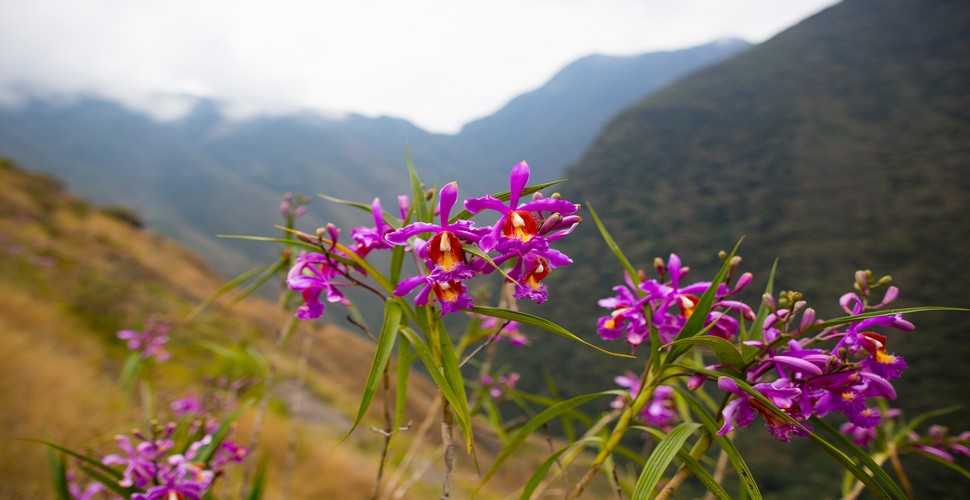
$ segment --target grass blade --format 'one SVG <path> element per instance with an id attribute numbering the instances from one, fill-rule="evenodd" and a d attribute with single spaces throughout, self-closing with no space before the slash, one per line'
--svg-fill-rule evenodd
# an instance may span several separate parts
<path id="1" fill-rule="evenodd" d="M 696 336 L 700 331 L 708 316 L 715 299 L 718 287 L 722 284 L 727 274 L 731 261 L 741 244 L 744 238 L 742 237 L 731 252 L 726 258 L 721 268 L 706 291 L 702 295 L 697 303 L 693 312 L 679 333 L 675 340 L 680 340 Z M 682 348 L 674 346 L 668 355 L 665 360 L 667 364 L 674 361 L 686 351 L 686 347 Z"/>
<path id="2" fill-rule="evenodd" d="M 639 288 L 640 282 L 638 274 L 636 270 L 622 252 L 617 243 L 610 234 L 593 208 L 591 204 L 587 203 L 587 208 L 591 214 L 597 227 L 599 230 L 605 242 L 617 258 L 625 270 L 631 281 L 633 282 L 636 293 L 641 293 Z"/>
<path id="3" fill-rule="evenodd" d="M 384 371 L 389 361 L 400 327 L 402 312 L 401 307 L 395 302 L 389 301 L 385 303 L 384 318 L 378 340 L 377 347 L 366 383 L 357 414 L 351 427 L 341 441 L 345 439 L 353 432 L 363 419 L 381 382 Z"/>
<path id="4" fill-rule="evenodd" d="M 699 420 L 721 449 L 724 450 L 738 475 L 742 490 L 754 500 L 761 500 L 762 496 L 753 475 L 733 441 L 724 436 L 716 435 L 719 428 L 714 418 L 703 406 L 701 402 L 695 399 L 690 392 L 680 387 L 674 388 L 681 397 L 691 408 L 695 417 Z"/>
<path id="5" fill-rule="evenodd" d="M 827 422 L 814 416 L 810 420 L 812 423 L 830 435 L 835 441 L 839 443 L 872 472 L 875 477 L 888 489 L 891 494 L 897 498 L 906 498 L 907 496 L 897 484 L 890 477 L 882 467 L 878 465 L 866 451 L 861 449 L 847 437 Z"/>
<path id="6" fill-rule="evenodd" d="M 683 446 L 690 435 L 702 426 L 698 423 L 684 422 L 672 429 L 660 442 L 652 452 L 643 468 L 636 484 L 632 498 L 636 500 L 646 500 L 656 487 L 667 467 Z"/>
<path id="7" fill-rule="evenodd" d="M 601 348 L 582 339 L 560 326 L 550 321 L 543 318 L 522 312 L 490 307 L 479 306 L 475 306 L 470 309 L 471 312 L 493 317 L 515 321 L 537 327 L 585 345 L 603 353 L 613 356 L 634 359 L 636 356 L 616 353 Z"/>
<path id="8" fill-rule="evenodd" d="M 744 362 L 737 348 L 730 342 L 722 338 L 713 336 L 697 336 L 675 341 L 668 345 L 675 346 L 702 345 L 710 348 L 717 356 L 721 364 L 732 366 L 740 370 L 743 366 Z"/>
<path id="9" fill-rule="evenodd" d="M 596 393 L 578 396 L 555 404 L 544 410 L 525 423 L 510 439 L 508 443 L 496 458 L 491 467 L 483 477 L 479 485 L 476 489 L 476 494 L 510 456 L 525 442 L 526 438 L 547 422 L 578 406 L 603 396 L 628 396 L 624 390 L 610 390 Z"/>

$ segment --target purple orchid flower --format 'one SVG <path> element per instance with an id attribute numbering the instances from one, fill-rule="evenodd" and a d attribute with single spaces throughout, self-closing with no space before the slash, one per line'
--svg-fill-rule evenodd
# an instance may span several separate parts
<path id="1" fill-rule="evenodd" d="M 127 346 L 130 351 L 140 352 L 142 359 L 156 358 L 160 363 L 166 361 L 171 358 L 171 354 L 163 348 L 169 339 L 167 335 L 169 328 L 168 321 L 151 315 L 146 321 L 143 331 L 127 330 L 122 330 L 117 333 L 117 337 L 123 340 L 127 340 Z"/>
<path id="2" fill-rule="evenodd" d="M 333 266 L 331 259 L 322 254 L 302 251 L 294 265 L 289 271 L 286 282 L 290 289 L 301 292 L 304 302 L 297 310 L 296 317 L 304 320 L 321 318 L 326 306 L 319 300 L 322 294 L 328 302 L 333 303 L 350 304 L 338 287 L 347 285 L 333 281 L 341 274 Z"/>
<path id="3" fill-rule="evenodd" d="M 760 401 L 739 388 L 736 382 L 728 377 L 720 377 L 717 384 L 721 389 L 732 393 L 738 396 L 727 404 L 723 411 L 724 424 L 717 434 L 722 436 L 738 427 L 747 427 L 753 420 L 755 412 L 763 417 L 772 435 L 784 442 L 788 442 L 793 434 L 801 435 L 805 433 L 797 426 L 778 416 Z M 774 405 L 797 420 L 804 420 L 804 414 L 800 411 L 797 400 L 802 391 L 794 386 L 789 379 L 779 379 L 771 383 L 761 383 L 754 385 L 754 389 L 771 401 Z"/>
<path id="4" fill-rule="evenodd" d="M 502 215 L 489 234 L 482 237 L 479 246 L 486 252 L 496 249 L 505 254 L 510 250 L 522 252 L 522 249 L 540 235 L 540 222 L 531 212 L 550 212 L 566 215 L 573 214 L 578 210 L 578 206 L 568 201 L 552 198 L 541 198 L 519 205 L 519 201 L 530 176 L 530 168 L 524 160 L 514 166 L 510 174 L 510 197 L 508 205 L 489 195 L 483 197 L 466 200 L 463 205 L 472 215 L 486 209 L 499 211 Z M 547 233 L 553 228 L 546 228 Z"/>
<path id="5" fill-rule="evenodd" d="M 374 227 L 361 227 L 352 229 L 351 235 L 356 244 L 353 248 L 354 252 L 358 255 L 363 258 L 372 250 L 379 250 L 390 249 L 394 246 L 390 244 L 383 238 L 386 234 L 394 230 L 391 226 L 386 223 L 383 218 L 383 211 L 378 197 L 373 199 L 371 206 L 372 215 L 375 223 Z"/>

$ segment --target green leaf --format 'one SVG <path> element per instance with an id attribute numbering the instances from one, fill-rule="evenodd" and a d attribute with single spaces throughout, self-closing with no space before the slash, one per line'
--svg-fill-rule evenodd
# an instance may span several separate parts
<path id="1" fill-rule="evenodd" d="M 366 383 L 357 414 L 351 427 L 341 441 L 347 438 L 357 427 L 363 419 L 380 384 L 385 369 L 390 359 L 400 326 L 402 311 L 400 307 L 396 302 L 389 301 L 385 303 L 384 318 L 378 340 L 377 347 Z"/>
<path id="2" fill-rule="evenodd" d="M 875 477 L 897 498 L 907 498 L 906 494 L 899 487 L 890 477 L 882 467 L 875 463 L 867 451 L 863 450 L 854 443 L 837 429 L 818 417 L 813 416 L 810 420 L 814 425 L 828 433 L 835 441 L 839 443 L 872 472 Z"/>
<path id="3" fill-rule="evenodd" d="M 278 272 L 284 269 L 287 262 L 286 258 L 281 258 L 273 264 L 265 268 L 265 270 L 254 280 L 235 296 L 233 298 L 228 304 L 229 308 L 234 306 L 254 292 Z"/>
<path id="4" fill-rule="evenodd" d="M 632 497 L 634 500 L 647 499 L 656 487 L 667 467 L 692 433 L 702 426 L 698 423 L 684 422 L 673 428 L 652 452 L 641 472 Z"/>
<path id="5" fill-rule="evenodd" d="M 268 458 L 264 456 L 260 461 L 258 465 L 254 476 L 253 481 L 248 498 L 251 500 L 257 500 L 261 499 L 265 490 L 265 486 L 267 478 L 268 462 L 269 462 Z"/>
<path id="6" fill-rule="evenodd" d="M 550 332 L 580 343 L 606 354 L 617 357 L 634 359 L 636 356 L 616 353 L 603 349 L 582 339 L 560 326 L 546 319 L 526 313 L 498 308 L 475 306 L 470 309 L 471 312 L 488 316 L 515 321 L 540 328 Z"/>
<path id="7" fill-rule="evenodd" d="M 370 213 L 372 209 L 370 205 L 368 204 L 346 200 L 329 196 L 324 194 L 318 194 L 317 196 L 327 201 L 338 204 L 354 207 L 367 212 Z"/>
<path id="8" fill-rule="evenodd" d="M 908 314 L 920 312 L 937 311 L 949 311 L 970 312 L 970 309 L 952 307 L 930 306 L 925 306 L 921 307 L 914 307 L 865 312 L 857 315 L 836 318 L 815 324 L 807 329 L 805 335 L 807 336 L 818 331 L 831 327 L 849 323 L 863 319 L 901 314 Z"/>
<path id="9" fill-rule="evenodd" d="M 724 450 L 738 475 L 742 490 L 754 500 L 761 500 L 762 496 L 753 475 L 733 441 L 723 436 L 718 435 L 719 428 L 714 419 L 703 406 L 701 402 L 697 401 L 690 392 L 680 387 L 674 387 L 681 397 L 693 410 L 693 415 L 701 421 L 707 431 L 722 450 Z"/>
<path id="10" fill-rule="evenodd" d="M 524 487 L 520 497 L 523 500 L 528 500 L 548 473 L 549 470 L 557 461 L 562 454 L 580 445 L 603 440 L 597 436 L 590 436 L 570 444 L 554 453 L 538 466 Z"/>
<path id="11" fill-rule="evenodd" d="M 743 241 L 743 236 L 731 252 L 724 261 L 723 265 L 713 280 L 708 288 L 700 298 L 693 312 L 679 333 L 675 340 L 681 340 L 696 336 L 700 331 L 707 318 L 716 297 L 716 293 L 718 288 L 723 282 L 727 274 L 732 259 Z M 673 362 L 681 355 L 686 352 L 686 348 L 673 347 L 670 351 L 666 359 L 667 364 Z"/>
<path id="12" fill-rule="evenodd" d="M 395 429 L 400 429 L 404 424 L 404 420 L 406 408 L 410 368 L 413 358 L 413 354 L 410 342 L 407 337 L 402 335 L 399 341 L 397 361 L 396 395 L 395 408 Z"/>
<path id="13" fill-rule="evenodd" d="M 596 393 L 578 396 L 555 404 L 544 410 L 525 423 L 510 439 L 506 446 L 498 455 L 490 468 L 484 476 L 475 491 L 476 495 L 486 483 L 497 471 L 501 466 L 524 442 L 530 435 L 547 422 L 578 406 L 603 396 L 620 396 L 627 395 L 626 391 L 620 390 L 610 390 Z"/>
<path id="14" fill-rule="evenodd" d="M 587 208 L 591 214 L 595 223 L 608 247 L 609 247 L 626 271 L 627 274 L 635 286 L 636 293 L 641 293 L 639 288 L 640 282 L 638 274 L 636 270 L 625 256 L 602 222 L 593 208 L 591 204 L 587 203 Z"/>
<path id="15" fill-rule="evenodd" d="M 702 464 L 692 457 L 689 452 L 681 448 L 676 455 L 684 464 L 718 500 L 730 500 L 730 496 L 718 482 L 713 477 Z M 649 433 L 659 440 L 664 438 L 664 434 L 660 431 L 654 428 L 639 426 L 634 426 L 630 429 L 638 429 Z"/>
<path id="16" fill-rule="evenodd" d="M 71 500 L 71 495 L 68 486 L 67 475 L 67 471 L 63 454 L 55 453 L 54 449 L 47 447 L 47 454 L 50 467 L 53 485 L 54 490 L 58 499 L 63 500 Z"/>
<path id="17" fill-rule="evenodd" d="M 411 158 L 409 145 L 407 148 L 407 165 L 412 191 L 412 208 L 415 212 L 417 221 L 424 222 L 431 222 L 432 216 L 424 196 L 424 187 L 414 168 Z"/>
<path id="18" fill-rule="evenodd" d="M 460 398 L 448 379 L 446 379 L 442 371 L 436 364 L 432 353 L 427 343 L 413 330 L 406 327 L 402 327 L 401 332 L 411 343 L 416 353 L 425 365 L 429 374 L 432 378 L 444 398 L 454 407 L 458 406 Z M 462 417 L 467 417 L 467 414 L 460 414 L 456 412 L 455 415 L 459 422 L 460 429 L 471 429 L 470 421 L 462 421 Z"/>
<path id="19" fill-rule="evenodd" d="M 247 281 L 260 272 L 265 267 L 259 266 L 247 271 L 239 275 L 222 286 L 196 307 L 187 315 L 183 321 L 187 322 L 192 320 L 196 316 L 221 297 L 244 282 Z M 275 264 L 269 267 L 275 267 Z"/>
<path id="20" fill-rule="evenodd" d="M 526 196 L 546 188 L 560 183 L 565 182 L 565 178 L 560 180 L 534 185 L 524 187 L 521 196 Z M 453 216 L 449 221 L 451 225 L 459 220 L 467 220 L 474 216 L 467 210 L 462 210 L 462 211 Z M 492 194 L 491 196 L 501 201 L 506 202 L 510 200 L 511 196 L 510 191 L 506 190 L 498 193 Z"/>
<path id="21" fill-rule="evenodd" d="M 122 473 L 114 469 L 103 464 L 97 460 L 69 449 L 44 440 L 25 438 L 20 438 L 24 441 L 40 443 L 73 457 L 81 461 L 83 466 L 85 464 L 95 471 L 95 474 L 88 474 L 97 480 L 113 491 L 127 498 L 139 491 L 134 488 L 123 488 L 118 483 L 122 477 Z"/>
<path id="22" fill-rule="evenodd" d="M 732 366 L 740 370 L 744 363 L 742 358 L 736 347 L 730 342 L 722 338 L 713 336 L 696 336 L 689 338 L 675 341 L 668 345 L 674 346 L 687 345 L 702 345 L 710 348 L 717 356 L 721 364 Z"/>
<path id="23" fill-rule="evenodd" d="M 389 268 L 389 278 L 391 283 L 397 283 L 399 282 L 402 269 L 405 252 L 405 247 L 401 245 L 395 245 L 391 252 L 391 262 Z"/>
<path id="24" fill-rule="evenodd" d="M 292 246 L 306 250 L 320 253 L 321 249 L 318 246 L 298 240 L 271 237 L 267 237 L 244 235 L 233 235 L 219 234 L 215 237 L 229 239 L 238 239 L 254 241 L 280 243 L 285 245 Z"/>
<path id="25" fill-rule="evenodd" d="M 456 401 L 451 401 L 452 408 L 460 424 L 463 424 L 461 430 L 465 434 L 467 451 L 471 454 L 473 441 L 473 435 L 471 425 L 471 416 L 464 384 L 464 380 L 460 372 L 459 361 L 450 338 L 441 327 L 439 338 L 439 343 L 441 355 L 443 375 L 456 394 Z"/>
<path id="26" fill-rule="evenodd" d="M 762 300 L 754 320 L 750 325 L 748 329 L 742 329 L 741 334 L 741 341 L 754 340 L 762 340 L 762 333 L 761 328 L 769 312 L 767 305 Z M 776 259 L 769 274 L 765 290 L 762 295 L 773 295 L 773 287 L 778 264 L 778 259 Z M 746 362 L 759 352 L 759 348 L 752 346 L 748 346 L 741 343 L 741 348 Z"/>

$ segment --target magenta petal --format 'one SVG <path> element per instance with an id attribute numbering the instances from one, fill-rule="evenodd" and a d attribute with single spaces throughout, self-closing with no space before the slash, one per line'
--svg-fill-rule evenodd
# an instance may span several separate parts
<path id="1" fill-rule="evenodd" d="M 441 221 L 443 226 L 447 224 L 450 214 L 450 212 L 457 200 L 457 193 L 458 191 L 457 182 L 452 182 L 447 184 L 439 191 L 440 207 L 440 213 Z"/>
<path id="2" fill-rule="evenodd" d="M 402 280 L 394 291 L 394 295 L 399 296 L 403 296 L 408 294 L 415 288 L 420 285 L 427 282 L 427 277 L 419 275 Z"/>
<path id="3" fill-rule="evenodd" d="M 527 183 L 530 176 L 530 169 L 528 165 L 525 161 L 521 161 L 513 167 L 510 173 L 510 197 L 509 206 L 513 208 L 517 207 L 522 192 Z"/>
<path id="4" fill-rule="evenodd" d="M 410 237 L 419 234 L 429 232 L 438 232 L 442 229 L 440 226 L 433 224 L 421 222 L 417 222 L 389 233 L 385 237 L 386 240 L 394 244 L 401 245 L 405 244 Z"/>
<path id="5" fill-rule="evenodd" d="M 518 207 L 518 210 L 534 212 L 556 212 L 565 215 L 574 214 L 578 209 L 577 205 L 566 200 L 551 198 L 546 198 L 529 202 Z"/>
<path id="6" fill-rule="evenodd" d="M 722 377 L 724 376 L 718 378 L 718 387 L 723 390 L 742 396 L 746 395 L 746 393 L 740 389 L 735 380 L 729 377 Z"/>
<path id="7" fill-rule="evenodd" d="M 466 210 L 473 214 L 477 214 L 483 210 L 489 209 L 501 212 L 502 213 L 508 213 L 510 210 L 502 201 L 489 195 L 485 196 L 480 198 L 474 198 L 463 201 Z"/>
<path id="8" fill-rule="evenodd" d="M 823 373 L 822 369 L 810 362 L 797 358 L 786 356 L 775 356 L 768 361 L 773 361 L 790 367 L 803 372 L 809 373 L 813 375 L 820 375 Z"/>

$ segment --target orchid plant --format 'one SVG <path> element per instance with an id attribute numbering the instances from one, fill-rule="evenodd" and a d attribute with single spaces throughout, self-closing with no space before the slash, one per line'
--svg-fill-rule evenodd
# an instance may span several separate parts
<path id="1" fill-rule="evenodd" d="M 778 440 L 810 439 L 847 470 L 841 493 L 849 498 L 866 489 L 881 497 L 904 498 L 913 494 L 897 456 L 917 452 L 970 477 L 953 455 L 970 455 L 970 436 L 934 427 L 922 438 L 915 429 L 928 415 L 906 423 L 887 405 L 897 397 L 892 381 L 904 375 L 907 362 L 892 350 L 894 335 L 915 329 L 908 314 L 956 308 L 890 308 L 900 293 L 888 276 L 876 279 L 870 271 L 856 272 L 853 290 L 837 300 L 847 315 L 823 321 L 797 291 L 773 292 L 773 270 L 755 308 L 740 299 L 755 280 L 751 273 L 741 273 L 737 250 L 721 253 L 722 267 L 712 280 L 690 282 L 689 269 L 676 254 L 653 261 L 653 278 L 631 264 L 591 207 L 585 207 L 624 271 L 622 283 L 598 303 L 606 312 L 588 325 L 604 342 L 618 341 L 617 352 L 599 347 L 548 319 L 520 311 L 516 301 L 527 300 L 540 305 L 556 297 L 543 280 L 573 262 L 554 245 L 581 224 L 580 205 L 541 191 L 561 181 L 530 186 L 530 167 L 523 161 L 511 168 L 508 192 L 461 200 L 456 181 L 428 190 L 410 164 L 411 195 L 398 197 L 396 213 L 385 212 L 378 198 L 367 204 L 322 197 L 369 213 L 374 225 L 352 228 L 348 242 L 333 224 L 310 233 L 295 229 L 294 220 L 306 210 L 307 198 L 289 196 L 280 208 L 286 220 L 283 238 L 247 238 L 281 243 L 288 249 L 256 281 L 281 273 L 287 290 L 284 301 L 293 316 L 277 346 L 284 344 L 297 322 L 322 319 L 334 305 L 349 307 L 354 324 L 373 337 L 375 350 L 359 407 L 347 435 L 363 422 L 376 395 L 390 386 L 392 356 L 397 356 L 395 412 L 385 412 L 383 451 L 372 497 L 392 497 L 400 491 L 384 469 L 408 466 L 387 457 L 390 442 L 409 429 L 405 412 L 410 364 L 420 361 L 437 388 L 443 451 L 441 498 L 452 496 L 456 454 L 455 425 L 462 432 L 466 454 L 475 454 L 475 418 L 488 423 L 505 445 L 481 476 L 479 491 L 534 434 L 556 419 L 562 422 L 566 441 L 548 439 L 550 454 L 520 489 L 522 499 L 558 484 L 571 499 L 585 494 L 597 478 L 633 498 L 669 498 L 692 475 L 716 498 L 731 498 L 722 481 L 732 468 L 746 497 L 761 498 L 760 489 L 733 438 L 757 420 Z M 647 352 L 640 373 L 617 373 L 616 387 L 567 399 L 533 395 L 518 390 L 519 372 L 494 366 L 495 346 L 502 341 L 521 347 L 529 343 L 522 328 L 540 329 L 601 352 L 605 360 Z M 124 454 L 105 457 L 98 467 L 124 466 L 124 472 L 112 468 L 116 488 L 143 488 L 138 498 L 199 497 L 218 468 L 249 453 L 208 426 L 197 441 L 163 461 L 160 457 L 173 450 L 168 426 L 135 446 L 123 435 L 117 441 Z M 344 290 L 364 289 L 384 304 L 380 330 L 374 335 Z M 160 357 L 161 342 L 130 332 L 120 335 L 145 353 Z M 498 308 L 470 290 L 473 282 L 500 290 Z M 627 448 L 627 436 L 651 439 L 656 443 L 644 456 Z M 459 336 L 448 330 L 445 317 L 468 317 L 470 326 Z M 501 405 L 512 402 L 526 417 L 509 426 Z M 631 462 L 638 471 L 627 478 L 618 462 Z M 838 429 L 824 419 L 836 416 L 845 423 Z M 899 482 L 882 468 L 889 459 Z M 194 408 L 190 401 L 179 401 L 179 408 Z M 381 252 L 390 258 L 372 259 Z"/>

